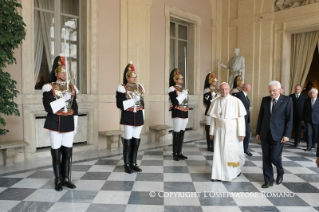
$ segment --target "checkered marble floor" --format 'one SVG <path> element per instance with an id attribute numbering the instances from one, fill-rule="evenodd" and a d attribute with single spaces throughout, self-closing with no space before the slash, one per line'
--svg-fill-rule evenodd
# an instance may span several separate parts
<path id="1" fill-rule="evenodd" d="M 123 163 L 121 155 L 93 160 L 87 160 L 73 163 L 72 172 L 72 178 L 77 187 L 74 191 L 66 188 L 61 192 L 54 191 L 53 171 L 52 167 L 4 174 L 0 175 L 0 211 L 88 211 L 92 212 L 105 211 L 119 212 L 124 211 L 170 211 L 174 212 L 189 211 L 221 211 L 225 212 L 248 211 L 319 211 L 319 169 L 315 164 L 315 151 L 309 152 L 294 148 L 289 144 L 285 145 L 282 158 L 285 171 L 283 183 L 266 189 L 260 188 L 263 183 L 261 145 L 254 143 L 250 143 L 250 149 L 254 156 L 246 156 L 246 162 L 239 177 L 230 182 L 211 182 L 210 178 L 213 153 L 206 151 L 206 144 L 204 140 L 200 140 L 185 143 L 183 147 L 183 153 L 188 156 L 188 160 L 180 161 L 172 161 L 171 146 L 162 147 L 138 152 L 138 162 L 143 171 L 142 173 L 126 174 L 123 170 Z"/>

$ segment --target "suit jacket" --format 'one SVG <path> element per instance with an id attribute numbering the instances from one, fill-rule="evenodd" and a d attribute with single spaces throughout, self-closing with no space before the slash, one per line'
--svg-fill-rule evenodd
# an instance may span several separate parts
<path id="1" fill-rule="evenodd" d="M 249 110 L 250 106 L 250 102 L 248 99 L 248 102 L 243 91 L 241 91 L 237 93 L 232 94 L 241 100 L 246 110 L 247 114 L 245 117 L 245 121 L 247 123 L 245 124 L 250 123 L 250 115 Z"/>
<path id="2" fill-rule="evenodd" d="M 292 100 L 289 96 L 280 95 L 276 105 L 275 106 L 272 115 L 270 112 L 271 101 L 271 97 L 269 96 L 263 98 L 262 101 L 259 113 L 256 131 L 256 134 L 259 134 L 261 139 L 265 140 L 268 132 L 270 128 L 272 138 L 276 141 L 281 141 L 282 137 L 286 137 L 290 138 L 292 129 L 293 119 L 293 109 Z"/>
<path id="3" fill-rule="evenodd" d="M 319 124 L 319 101 L 318 96 L 316 100 L 316 101 L 313 108 L 312 109 L 311 102 L 311 98 L 306 99 L 304 103 L 303 111 L 303 115 L 302 119 L 303 121 L 315 124 Z"/>
<path id="4" fill-rule="evenodd" d="M 298 118 L 302 119 L 303 115 L 303 110 L 305 100 L 309 97 L 306 94 L 302 93 L 300 93 L 300 95 L 298 99 L 297 100 L 296 96 L 294 92 L 293 94 L 289 95 L 292 99 L 293 105 L 293 111 L 294 117 L 298 117 Z"/>

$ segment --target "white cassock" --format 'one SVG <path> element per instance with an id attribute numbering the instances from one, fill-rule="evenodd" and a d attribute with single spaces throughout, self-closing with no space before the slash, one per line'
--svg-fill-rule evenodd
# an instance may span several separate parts
<path id="1" fill-rule="evenodd" d="M 241 171 L 241 167 L 245 164 L 245 159 L 243 147 L 243 142 L 239 140 L 239 136 L 245 136 L 245 121 L 244 116 L 246 115 L 246 111 L 244 106 L 241 101 L 241 100 L 228 94 L 226 97 L 219 97 L 212 102 L 210 109 L 208 113 L 212 118 L 210 126 L 210 135 L 214 135 L 214 153 L 211 179 L 213 179 L 225 181 L 229 181 L 237 177 L 237 176 Z"/>

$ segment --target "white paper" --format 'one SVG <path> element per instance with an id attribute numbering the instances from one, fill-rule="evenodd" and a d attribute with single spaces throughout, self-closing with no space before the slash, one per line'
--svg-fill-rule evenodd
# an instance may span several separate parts
<path id="1" fill-rule="evenodd" d="M 54 101 L 53 101 L 50 103 L 53 113 L 55 113 L 61 109 L 62 108 L 66 106 L 65 102 L 62 98 Z"/>
<path id="2" fill-rule="evenodd" d="M 123 101 L 123 106 L 124 110 L 125 110 L 133 106 L 134 106 L 134 100 L 132 99 L 128 100 Z"/>

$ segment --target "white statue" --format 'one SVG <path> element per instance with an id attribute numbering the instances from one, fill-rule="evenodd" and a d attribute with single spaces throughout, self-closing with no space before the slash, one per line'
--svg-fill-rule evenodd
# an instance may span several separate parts
<path id="1" fill-rule="evenodd" d="M 227 65 L 222 64 L 224 63 L 218 62 L 220 63 L 218 64 L 227 69 L 229 69 L 229 78 L 228 83 L 231 89 L 233 88 L 234 80 L 237 75 L 241 75 L 242 76 L 242 80 L 244 81 L 245 69 L 245 58 L 239 54 L 240 49 L 239 48 L 235 48 L 234 50 L 235 56 L 231 58 L 227 64 Z"/>

